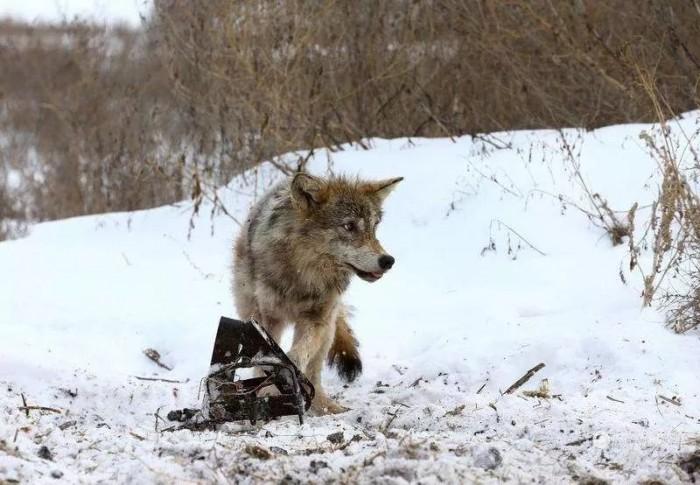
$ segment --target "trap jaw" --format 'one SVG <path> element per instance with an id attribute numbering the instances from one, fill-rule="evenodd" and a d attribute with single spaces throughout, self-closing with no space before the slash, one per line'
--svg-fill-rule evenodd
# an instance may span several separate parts
<path id="1" fill-rule="evenodd" d="M 203 412 L 213 422 L 248 420 L 253 424 L 258 420 L 268 421 L 277 416 L 297 415 L 303 425 L 303 413 L 308 410 L 315 393 L 313 385 L 294 364 L 262 326 L 254 320 L 243 321 L 221 317 L 214 344 L 209 374 L 206 379 Z M 243 379 L 235 373 L 240 369 L 255 369 L 261 369 L 263 376 Z"/>

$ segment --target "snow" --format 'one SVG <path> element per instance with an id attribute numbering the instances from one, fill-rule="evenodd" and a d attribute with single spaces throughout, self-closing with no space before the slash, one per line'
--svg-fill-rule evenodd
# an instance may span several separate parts
<path id="1" fill-rule="evenodd" d="M 698 449 L 700 438 L 700 341 L 697 334 L 676 335 L 665 328 L 658 309 L 641 309 L 639 273 L 629 271 L 626 245 L 613 247 L 607 234 L 571 204 L 590 210 L 561 142 L 570 144 L 588 186 L 606 198 L 613 209 L 626 211 L 636 201 L 644 208 L 657 195 L 656 166 L 638 136 L 648 125 L 626 125 L 585 132 L 573 130 L 500 133 L 478 138 L 370 140 L 370 151 L 350 146 L 339 152 L 317 151 L 309 166 L 313 173 L 340 172 L 374 178 L 404 175 L 405 179 L 387 200 L 379 238 L 398 261 L 390 273 L 376 284 L 354 281 L 345 300 L 356 308 L 352 324 L 360 340 L 365 370 L 358 382 L 346 386 L 330 371 L 324 377 L 326 388 L 352 411 L 337 416 L 307 417 L 301 427 L 293 416 L 264 424 L 231 423 L 215 431 L 156 432 L 170 425 L 156 418 L 175 408 L 198 407 L 200 379 L 206 374 L 219 316 L 235 316 L 230 289 L 231 246 L 239 225 L 224 214 L 210 219 L 205 205 L 188 240 L 189 205 L 185 203 L 144 211 L 74 218 L 34 226 L 28 238 L 0 243 L 0 413 L 0 480 L 51 484 L 58 475 L 69 482 L 200 483 L 275 481 L 416 482 L 576 482 L 595 478 L 617 482 L 656 480 L 675 483 L 690 479 L 677 463 Z M 229 183 L 219 194 L 235 219 L 244 220 L 248 207 L 281 175 L 268 164 Z M 545 367 L 513 394 L 501 393 L 540 361 Z M 673 125 L 686 133 L 698 131 L 700 114 L 694 111 Z M 144 349 L 155 348 L 173 371 L 162 370 L 142 354 Z M 550 398 L 527 398 L 522 391 L 536 390 L 544 378 L 550 386 Z M 56 409 L 22 411 L 23 395 L 28 404 Z M 144 381 L 135 376 L 175 380 L 180 382 Z M 53 460 L 37 456 L 45 445 Z M 659 395 L 680 400 L 680 405 L 665 402 Z M 640 263 L 649 265 L 650 254 L 643 252 Z"/>
<path id="2" fill-rule="evenodd" d="M 152 4 L 152 0 L 25 0 L 21 1 L 3 0 L 0 3 L 0 18 L 7 17 L 32 22 L 59 22 L 76 18 L 102 23 L 115 24 L 122 23 L 133 26 L 141 25 L 141 16 L 147 16 Z"/>

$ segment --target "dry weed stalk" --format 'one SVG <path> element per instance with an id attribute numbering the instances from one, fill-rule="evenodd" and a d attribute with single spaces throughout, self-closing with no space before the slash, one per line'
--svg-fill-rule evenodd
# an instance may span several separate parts
<path id="1" fill-rule="evenodd" d="M 644 268 L 640 267 L 644 280 L 643 300 L 645 305 L 650 305 L 657 297 L 667 314 L 668 324 L 679 333 L 700 326 L 700 216 L 700 162 L 696 148 L 700 133 L 688 134 L 679 126 L 671 126 L 668 120 L 674 117 L 673 111 L 659 91 L 652 74 L 638 66 L 640 82 L 654 105 L 659 122 L 659 129 L 652 133 L 644 132 L 640 136 L 657 163 L 661 178 L 658 198 L 654 204 L 648 230 L 651 234 L 652 265 L 645 274 Z M 631 256 L 636 259 L 639 250 L 635 248 Z"/>
<path id="2" fill-rule="evenodd" d="M 598 193 L 591 190 L 588 183 L 582 173 L 580 163 L 580 152 L 576 152 L 575 148 L 568 140 L 563 131 L 559 129 L 559 138 L 566 161 L 571 169 L 573 178 L 586 197 L 590 209 L 584 208 L 567 199 L 560 193 L 559 198 L 562 204 L 573 206 L 583 213 L 595 224 L 607 232 L 614 247 L 624 243 L 624 238 L 629 238 L 631 246 L 635 223 L 634 219 L 639 205 L 635 203 L 626 213 L 626 221 L 621 220 L 618 216 L 619 212 L 613 211 L 609 206 L 607 200 Z"/>

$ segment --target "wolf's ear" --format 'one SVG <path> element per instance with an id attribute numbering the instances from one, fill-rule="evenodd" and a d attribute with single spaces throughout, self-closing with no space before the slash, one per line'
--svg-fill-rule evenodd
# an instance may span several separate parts
<path id="1" fill-rule="evenodd" d="M 397 184 L 403 180 L 403 177 L 395 177 L 397 178 L 392 178 L 369 183 L 365 187 L 366 192 L 376 194 L 380 199 L 382 201 L 393 191 Z"/>
<path id="2" fill-rule="evenodd" d="M 296 206 L 305 209 L 311 209 L 323 203 L 325 196 L 324 184 L 323 181 L 304 172 L 298 172 L 293 178 L 291 184 L 291 193 L 292 199 Z"/>

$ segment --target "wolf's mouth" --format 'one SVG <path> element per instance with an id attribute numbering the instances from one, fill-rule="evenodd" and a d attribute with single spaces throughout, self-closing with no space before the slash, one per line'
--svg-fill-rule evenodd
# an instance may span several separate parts
<path id="1" fill-rule="evenodd" d="M 375 282 L 383 276 L 384 272 L 380 271 L 376 272 L 367 272 L 360 269 L 350 264 L 347 265 L 354 271 L 357 276 L 366 281 L 371 282 Z"/>

